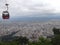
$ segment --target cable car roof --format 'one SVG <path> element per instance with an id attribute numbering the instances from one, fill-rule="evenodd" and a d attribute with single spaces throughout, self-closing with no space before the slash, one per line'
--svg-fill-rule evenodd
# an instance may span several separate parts
<path id="1" fill-rule="evenodd" d="M 10 13 L 7 11 L 3 11 L 3 13 Z"/>
<path id="2" fill-rule="evenodd" d="M 7 10 L 2 12 L 2 18 L 5 19 L 9 19 L 10 15 L 9 17 L 8 6 L 10 4 L 6 3 L 5 5 Z"/>

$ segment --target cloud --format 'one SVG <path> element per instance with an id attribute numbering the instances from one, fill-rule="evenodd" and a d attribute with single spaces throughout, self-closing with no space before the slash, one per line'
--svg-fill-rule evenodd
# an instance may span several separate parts
<path id="1" fill-rule="evenodd" d="M 11 16 L 26 16 L 33 15 L 37 15 L 43 13 L 41 14 L 50 13 L 59 13 L 60 12 L 60 8 L 59 3 L 60 5 L 60 0 L 7 0 L 7 1 L 9 4 L 9 11 Z M 0 15 L 4 9 L 5 10 L 6 7 L 3 5 L 7 2 L 0 0 Z"/>

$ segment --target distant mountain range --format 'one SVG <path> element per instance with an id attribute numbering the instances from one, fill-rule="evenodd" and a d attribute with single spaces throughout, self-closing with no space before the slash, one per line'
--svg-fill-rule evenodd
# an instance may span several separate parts
<path id="1" fill-rule="evenodd" d="M 39 21 L 43 22 L 53 20 L 60 20 L 60 16 L 54 16 L 56 17 L 52 16 L 48 16 L 50 17 L 18 17 L 10 18 L 9 21 L 27 21 L 32 22 L 36 21 L 41 22 Z M 0 21 L 2 21 L 1 19 Z"/>

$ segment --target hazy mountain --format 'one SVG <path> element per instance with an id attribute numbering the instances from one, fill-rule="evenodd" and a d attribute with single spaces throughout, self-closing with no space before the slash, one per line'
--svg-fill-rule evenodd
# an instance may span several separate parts
<path id="1" fill-rule="evenodd" d="M 40 21 L 44 22 L 52 20 L 60 20 L 60 16 L 54 17 L 55 16 L 51 17 L 52 16 L 48 17 L 18 17 L 12 18 L 9 20 L 14 21 L 30 21 L 28 22 L 33 21 L 39 21 L 40 23 Z"/>
<path id="2" fill-rule="evenodd" d="M 36 21 L 41 22 L 39 21 L 44 22 L 52 20 L 60 20 L 60 16 L 52 16 L 40 17 L 41 16 L 37 17 L 32 16 L 34 17 L 28 17 L 24 16 L 26 17 L 22 17 L 18 16 L 20 17 L 14 17 L 12 18 L 10 17 L 9 21 L 27 21 L 31 22 L 34 21 L 32 22 Z M 3 19 L 0 19 L 1 22 Z"/>

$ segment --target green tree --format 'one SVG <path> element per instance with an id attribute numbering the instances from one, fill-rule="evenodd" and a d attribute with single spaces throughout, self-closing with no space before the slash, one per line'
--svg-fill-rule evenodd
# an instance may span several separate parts
<path id="1" fill-rule="evenodd" d="M 53 30 L 54 34 L 54 38 L 52 38 L 52 44 L 55 45 L 60 45 L 60 29 L 58 29 L 54 27 Z"/>
<path id="2" fill-rule="evenodd" d="M 51 41 L 49 39 L 42 37 L 41 36 L 37 42 L 30 42 L 29 45 L 52 45 Z"/>
<path id="3" fill-rule="evenodd" d="M 60 33 L 60 29 L 54 27 L 53 29 L 54 35 L 59 35 Z"/>
<path id="4" fill-rule="evenodd" d="M 21 37 L 23 36 L 19 37 L 19 38 L 18 40 L 19 44 L 24 45 L 28 44 L 29 40 L 27 37 Z"/>
<path id="5" fill-rule="evenodd" d="M 40 37 L 38 42 L 39 42 L 40 45 L 52 45 L 50 40 L 46 38 L 42 37 Z"/>

